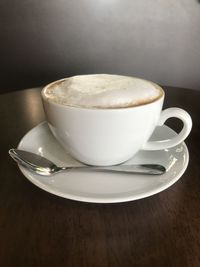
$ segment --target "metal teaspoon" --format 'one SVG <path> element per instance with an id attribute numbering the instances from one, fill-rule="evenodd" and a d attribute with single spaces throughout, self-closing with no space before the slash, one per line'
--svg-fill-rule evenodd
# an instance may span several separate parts
<path id="1" fill-rule="evenodd" d="M 157 164 L 144 164 L 124 165 L 102 166 L 91 166 L 87 165 L 70 167 L 59 167 L 54 163 L 47 159 L 41 156 L 34 153 L 22 150 L 16 149 L 10 149 L 9 154 L 16 162 L 30 170 L 40 175 L 44 175 L 46 176 L 55 174 L 61 171 L 74 170 L 87 170 L 116 172 L 133 173 L 149 174 L 154 175 L 159 175 L 165 173 L 166 171 L 165 167 L 161 165 Z"/>

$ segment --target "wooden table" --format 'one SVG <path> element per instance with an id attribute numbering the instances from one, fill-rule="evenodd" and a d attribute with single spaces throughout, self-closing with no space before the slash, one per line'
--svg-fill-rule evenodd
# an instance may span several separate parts
<path id="1" fill-rule="evenodd" d="M 200 266 L 200 134 L 200 92 L 196 91 L 176 88 L 166 88 L 166 107 L 177 106 L 186 109 L 191 115 L 193 119 L 193 129 L 189 137 L 186 141 L 190 154 L 190 161 L 187 170 L 178 182 L 163 192 L 141 200 L 115 204 L 102 204 L 82 203 L 57 197 L 42 190 L 33 185 L 24 177 L 8 154 L 8 149 L 16 146 L 26 132 L 45 119 L 40 97 L 40 88 L 37 88 L 0 95 L 1 147 L 0 152 L 0 171 L 1 175 L 0 184 L 0 266 L 4 267 L 9 266 L 83 266 L 87 267 L 94 266 L 121 266 L 181 266 L 196 267 Z M 170 125 L 176 127 L 176 121 Z"/>

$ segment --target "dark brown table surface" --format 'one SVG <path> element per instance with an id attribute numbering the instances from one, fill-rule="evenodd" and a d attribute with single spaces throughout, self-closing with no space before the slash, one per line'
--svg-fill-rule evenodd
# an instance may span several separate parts
<path id="1" fill-rule="evenodd" d="M 0 151 L 0 259 L 0 266 L 59 266 L 115 266 L 183 266 L 196 267 L 200 266 L 200 139 L 200 91 L 175 88 L 166 88 L 166 96 L 165 107 L 177 106 L 185 109 L 191 114 L 193 121 L 193 129 L 186 141 L 190 155 L 190 160 L 188 168 L 180 180 L 168 189 L 156 195 L 140 200 L 115 204 L 103 204 L 83 203 L 61 198 L 48 193 L 38 188 L 27 180 L 19 170 L 17 166 L 8 155 L 8 149 L 16 146 L 27 131 L 45 119 L 40 97 L 40 88 L 9 93 L 0 95 L 0 122 L 1 126 Z M 182 127 L 177 121 L 170 121 L 170 126 L 178 128 Z"/>

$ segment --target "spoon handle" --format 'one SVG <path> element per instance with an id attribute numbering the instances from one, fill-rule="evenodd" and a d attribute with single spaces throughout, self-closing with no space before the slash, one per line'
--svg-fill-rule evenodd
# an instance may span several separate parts
<path id="1" fill-rule="evenodd" d="M 88 170 L 99 171 L 114 172 L 133 173 L 150 174 L 155 175 L 159 175 L 165 173 L 166 171 L 165 167 L 161 165 L 157 164 L 133 164 L 131 165 L 123 165 L 105 166 L 83 166 L 69 167 L 65 167 L 61 169 L 64 170 L 70 170 L 68 169 L 75 170 Z"/>

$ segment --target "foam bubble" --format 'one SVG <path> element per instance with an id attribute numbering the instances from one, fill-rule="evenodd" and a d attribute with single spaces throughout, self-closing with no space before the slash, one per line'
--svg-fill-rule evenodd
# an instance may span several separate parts
<path id="1" fill-rule="evenodd" d="M 151 82 L 141 79 L 132 77 L 116 75 L 102 74 L 95 74 L 93 75 L 84 75 L 74 76 L 66 79 L 62 82 L 49 87 L 45 91 L 45 95 L 49 100 L 60 104 L 72 106 L 92 108 L 115 108 L 122 107 L 135 106 L 151 102 L 158 98 L 162 93 L 159 87 L 155 84 Z"/>

